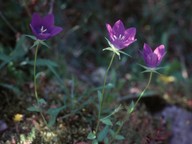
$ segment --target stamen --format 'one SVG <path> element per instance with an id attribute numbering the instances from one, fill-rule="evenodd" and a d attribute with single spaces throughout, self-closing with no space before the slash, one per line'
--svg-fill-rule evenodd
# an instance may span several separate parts
<path id="1" fill-rule="evenodd" d="M 42 25 L 40 30 L 42 34 L 43 33 L 47 31 L 47 29 L 44 29 L 44 27 Z"/>
<path id="2" fill-rule="evenodd" d="M 125 39 L 125 36 L 122 36 L 121 38 L 122 40 Z"/>
<path id="3" fill-rule="evenodd" d="M 114 39 L 117 39 L 116 35 L 113 35 Z"/>
<path id="4" fill-rule="evenodd" d="M 117 39 L 120 40 L 124 40 L 125 38 L 125 36 L 120 34 L 118 37 L 115 35 L 113 35 L 113 38 L 117 40 Z"/>
<path id="5" fill-rule="evenodd" d="M 125 37 L 125 36 L 120 34 L 119 37 L 119 39 L 123 40 Z"/>

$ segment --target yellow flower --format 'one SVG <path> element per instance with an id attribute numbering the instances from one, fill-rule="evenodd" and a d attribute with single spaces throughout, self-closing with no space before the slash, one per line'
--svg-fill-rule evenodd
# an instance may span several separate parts
<path id="1" fill-rule="evenodd" d="M 176 81 L 176 78 L 173 76 L 169 76 L 161 75 L 160 77 L 159 75 L 159 80 L 164 83 L 166 84 L 171 83 Z"/>
<path id="2" fill-rule="evenodd" d="M 15 114 L 13 118 L 14 122 L 18 122 L 22 121 L 24 116 L 21 114 L 17 114 L 19 113 Z"/>

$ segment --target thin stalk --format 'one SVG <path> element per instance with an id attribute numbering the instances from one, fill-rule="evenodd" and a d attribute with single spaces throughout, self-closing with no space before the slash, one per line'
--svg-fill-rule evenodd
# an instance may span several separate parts
<path id="1" fill-rule="evenodd" d="M 37 85 L 36 72 L 36 65 L 37 57 L 39 46 L 39 45 L 38 43 L 35 49 L 35 53 L 34 62 L 34 91 L 37 102 L 38 104 L 39 100 L 37 90 Z"/>
<path id="2" fill-rule="evenodd" d="M 35 97 L 38 105 L 39 107 L 39 99 L 37 91 L 37 84 L 36 71 L 36 67 L 37 57 L 39 46 L 39 45 L 38 43 L 35 49 L 34 63 L 34 91 Z M 45 124 L 47 125 L 47 122 L 42 112 L 40 110 L 40 114 Z"/>
<path id="3" fill-rule="evenodd" d="M 106 71 L 104 78 L 103 86 L 102 91 L 102 95 L 101 100 L 99 105 L 98 120 L 95 132 L 97 134 L 98 129 L 100 124 L 101 113 L 103 105 L 103 101 L 105 97 L 104 98 L 106 84 L 107 76 L 113 62 L 114 61 L 115 53 L 113 53 L 111 60 Z"/>
<path id="4" fill-rule="evenodd" d="M 150 74 L 148 82 L 145 88 L 141 93 L 139 97 L 135 103 L 133 108 L 134 110 L 136 106 L 142 97 L 149 86 L 151 82 L 152 78 L 152 76 L 153 72 L 150 72 Z"/>
<path id="5" fill-rule="evenodd" d="M 148 82 L 146 86 L 139 96 L 139 97 L 135 103 L 132 109 L 134 109 L 132 110 L 131 111 L 131 112 L 128 113 L 127 117 L 125 117 L 125 118 L 121 124 L 118 128 L 111 140 L 112 141 L 108 143 L 110 144 L 111 143 L 112 144 L 113 141 L 117 135 L 118 135 L 122 128 L 125 122 L 129 120 L 130 115 L 133 110 L 134 110 L 140 100 L 149 86 L 151 82 L 152 78 L 152 76 L 153 72 L 150 72 L 150 74 Z"/>

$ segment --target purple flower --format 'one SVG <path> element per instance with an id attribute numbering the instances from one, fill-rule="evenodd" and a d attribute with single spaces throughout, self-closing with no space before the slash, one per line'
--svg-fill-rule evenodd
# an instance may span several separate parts
<path id="1" fill-rule="evenodd" d="M 157 47 L 153 52 L 151 48 L 148 44 L 145 43 L 143 48 L 143 52 L 142 52 L 144 60 L 147 66 L 151 68 L 156 68 L 161 62 L 165 54 L 165 49 L 164 45 L 161 45 Z"/>
<path id="2" fill-rule="evenodd" d="M 37 39 L 42 40 L 46 40 L 56 35 L 62 31 L 62 28 L 60 27 L 55 26 L 54 23 L 54 16 L 53 14 L 49 14 L 44 17 L 40 17 L 40 15 L 38 13 L 34 13 L 32 16 L 32 20 L 31 21 L 30 26 L 34 35 L 35 35 Z"/>
<path id="3" fill-rule="evenodd" d="M 125 29 L 125 28 L 121 20 L 118 20 L 114 25 L 112 28 L 109 24 L 106 24 L 107 29 L 109 34 L 110 39 L 109 40 L 112 45 L 116 48 L 119 49 L 119 50 L 124 48 L 128 46 L 132 43 L 136 41 L 135 36 L 136 32 L 136 28 L 132 27 L 132 28 Z"/>

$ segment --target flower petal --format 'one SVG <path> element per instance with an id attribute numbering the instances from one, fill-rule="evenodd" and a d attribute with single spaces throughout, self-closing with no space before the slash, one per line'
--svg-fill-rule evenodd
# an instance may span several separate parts
<path id="1" fill-rule="evenodd" d="M 106 26 L 110 39 L 110 41 L 114 41 L 113 33 L 112 26 L 111 28 L 110 24 L 106 24 Z"/>
<path id="2" fill-rule="evenodd" d="M 126 30 L 125 29 L 124 36 L 130 40 L 134 41 L 135 39 L 136 32 L 136 28 L 132 27 L 130 28 Z"/>
<path id="3" fill-rule="evenodd" d="M 159 63 L 160 63 L 165 54 L 165 46 L 163 45 L 161 45 L 157 47 L 154 51 L 155 54 L 157 55 Z"/>
<path id="4" fill-rule="evenodd" d="M 156 54 L 152 53 L 149 54 L 149 56 L 148 54 L 146 58 L 145 56 L 145 61 L 147 65 L 147 66 L 152 68 L 157 67 L 158 63 L 158 58 Z"/>
<path id="5" fill-rule="evenodd" d="M 60 27 L 54 26 L 51 30 L 51 36 L 57 35 L 59 33 L 64 29 Z"/>
<path id="6" fill-rule="evenodd" d="M 42 22 L 42 19 L 38 13 L 33 13 L 32 17 L 31 24 L 33 27 L 40 26 Z"/>
<path id="7" fill-rule="evenodd" d="M 143 52 L 146 56 L 147 55 L 151 53 L 153 53 L 153 52 L 151 48 L 148 44 L 144 43 Z"/>
<path id="8" fill-rule="evenodd" d="M 125 28 L 124 25 L 121 20 L 119 20 L 114 24 L 113 29 L 114 36 L 115 34 L 118 38 L 120 34 L 123 35 L 124 35 Z"/>
<path id="9" fill-rule="evenodd" d="M 133 27 L 126 30 L 125 29 L 124 25 L 121 20 L 117 20 L 112 28 L 111 25 L 107 24 L 106 25 L 109 35 L 110 39 L 109 40 L 112 45 L 117 49 L 119 50 L 124 48 L 128 46 L 135 41 L 136 41 L 135 37 L 136 31 L 135 27 L 134 29 Z"/>
<path id="10" fill-rule="evenodd" d="M 48 29 L 53 26 L 54 26 L 54 15 L 53 14 L 50 14 L 46 15 L 44 18 L 43 16 L 42 25 L 44 26 Z"/>
<path id="11" fill-rule="evenodd" d="M 34 35 L 37 37 L 38 33 L 32 24 L 30 24 L 31 29 Z"/>
<path id="12" fill-rule="evenodd" d="M 126 47 L 130 45 L 131 44 L 137 40 L 135 39 L 133 40 L 127 40 L 123 42 L 124 46 Z"/>
<path id="13" fill-rule="evenodd" d="M 115 48 L 120 50 L 126 47 L 126 45 L 120 40 L 115 40 L 113 43 L 113 44 L 115 47 Z"/>
<path id="14" fill-rule="evenodd" d="M 46 40 L 52 37 L 53 36 L 49 33 L 42 33 L 41 35 L 41 33 L 36 36 L 39 40 Z"/>
<path id="15" fill-rule="evenodd" d="M 40 40 L 46 40 L 50 38 L 51 36 L 51 34 L 49 33 L 38 33 L 38 31 L 30 24 L 31 29 L 36 38 Z"/>

